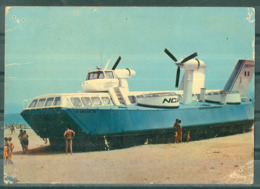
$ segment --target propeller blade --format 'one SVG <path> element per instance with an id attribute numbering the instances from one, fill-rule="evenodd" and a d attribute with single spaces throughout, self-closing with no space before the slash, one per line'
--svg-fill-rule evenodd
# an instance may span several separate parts
<path id="1" fill-rule="evenodd" d="M 180 67 L 179 65 L 177 69 L 176 76 L 175 87 L 178 88 L 179 81 L 180 73 Z"/>
<path id="2" fill-rule="evenodd" d="M 119 56 L 119 57 L 115 63 L 112 68 L 112 70 L 115 70 L 119 63 L 121 59 L 121 56 Z"/>
<path id="3" fill-rule="evenodd" d="M 195 53 L 194 53 L 183 59 L 180 63 L 184 63 L 197 56 L 198 55 L 196 51 Z"/>
<path id="4" fill-rule="evenodd" d="M 177 59 L 171 54 L 169 50 L 165 48 L 164 52 L 174 61 L 177 62 Z"/>

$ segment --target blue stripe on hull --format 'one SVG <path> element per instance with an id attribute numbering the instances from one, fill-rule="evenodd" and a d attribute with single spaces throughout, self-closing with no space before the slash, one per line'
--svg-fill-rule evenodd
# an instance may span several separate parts
<path id="1" fill-rule="evenodd" d="M 154 130 L 171 129 L 176 118 L 181 119 L 183 128 L 207 125 L 221 124 L 223 123 L 245 121 L 254 119 L 253 115 L 254 111 L 252 102 L 244 103 L 232 105 L 219 105 L 215 104 L 208 106 L 209 103 L 205 103 L 205 106 L 201 106 L 201 103 L 194 103 L 191 105 L 183 105 L 176 109 L 144 108 L 146 107 L 130 106 L 126 108 L 114 107 L 105 108 L 105 107 L 97 109 L 93 107 L 77 109 L 66 109 L 66 111 L 72 118 L 76 122 L 82 122 L 78 124 L 83 130 L 87 130 L 90 135 L 107 135 L 114 134 L 119 135 L 134 132 L 142 132 Z"/>

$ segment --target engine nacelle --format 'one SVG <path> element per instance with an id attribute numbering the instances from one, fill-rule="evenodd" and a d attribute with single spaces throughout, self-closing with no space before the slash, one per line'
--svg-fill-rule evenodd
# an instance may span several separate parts
<path id="1" fill-rule="evenodd" d="M 134 77 L 136 73 L 135 71 L 127 68 L 125 69 L 118 69 L 114 70 L 114 74 L 115 78 L 122 79 L 128 79 Z"/>
<path id="2" fill-rule="evenodd" d="M 182 69 L 187 70 L 196 70 L 200 68 L 198 67 L 204 66 L 204 62 L 200 60 L 196 59 L 192 59 L 184 63 L 181 67 Z"/>

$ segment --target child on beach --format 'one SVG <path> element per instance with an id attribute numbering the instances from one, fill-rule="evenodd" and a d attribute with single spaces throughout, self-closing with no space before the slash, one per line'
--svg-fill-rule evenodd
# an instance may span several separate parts
<path id="1" fill-rule="evenodd" d="M 9 142 L 7 137 L 5 137 L 4 140 L 5 140 L 4 145 L 4 162 L 6 166 L 7 162 L 9 165 L 9 150 L 10 152 L 9 146 L 10 148 Z"/>
<path id="2" fill-rule="evenodd" d="M 6 136 L 4 139 L 4 162 L 6 166 L 8 159 L 8 148 L 9 146 L 7 142 L 8 141 Z"/>

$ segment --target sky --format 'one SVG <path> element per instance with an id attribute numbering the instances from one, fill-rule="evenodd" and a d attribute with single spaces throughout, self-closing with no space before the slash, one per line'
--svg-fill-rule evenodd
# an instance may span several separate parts
<path id="1" fill-rule="evenodd" d="M 164 52 L 165 47 L 171 51 L 177 59 L 181 59 L 195 52 L 199 53 L 197 59 L 203 60 L 207 67 L 205 85 L 206 89 L 222 89 L 239 59 L 254 59 L 254 39 L 255 33 L 254 10 L 250 8 L 210 8 L 172 7 L 8 7 L 6 11 L 5 24 L 5 113 L 18 112 L 22 111 L 23 100 L 31 99 L 37 96 L 50 93 L 56 93 L 77 92 L 82 90 L 80 85 L 86 78 L 88 71 L 95 70 L 96 66 L 104 68 L 108 59 L 112 59 L 107 69 L 111 69 L 118 56 L 122 57 L 118 68 L 129 68 L 136 71 L 136 76 L 128 81 L 130 91 L 138 91 L 175 90 L 175 76 L 177 67 L 173 62 Z M 252 81 L 250 91 L 254 91 L 254 85 Z"/>

